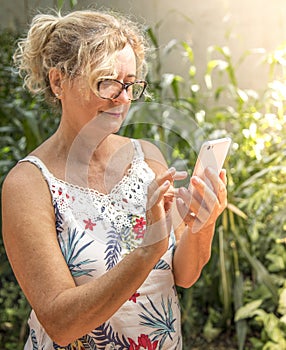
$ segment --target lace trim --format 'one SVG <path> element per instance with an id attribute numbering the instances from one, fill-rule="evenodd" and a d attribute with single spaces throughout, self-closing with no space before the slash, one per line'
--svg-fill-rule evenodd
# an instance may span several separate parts
<path id="1" fill-rule="evenodd" d="M 134 168 L 138 163 L 142 162 L 142 159 L 138 158 L 139 157 L 134 157 L 131 163 L 130 167 L 127 171 L 127 172 L 118 183 L 116 183 L 109 193 L 102 193 L 95 189 L 87 187 L 83 187 L 66 181 L 58 178 L 48 171 L 49 175 L 49 178 L 53 178 L 56 182 L 60 183 L 64 186 L 80 190 L 80 191 L 85 192 L 92 193 L 98 196 L 105 197 L 111 196 L 124 182 L 128 181 L 128 178 L 132 175 Z M 24 159 L 30 160 L 30 156 L 29 156 Z M 149 169 L 149 166 L 144 162 L 147 166 Z M 33 158 L 37 158 L 35 157 L 33 156 Z"/>
<path id="2" fill-rule="evenodd" d="M 154 172 L 150 168 L 144 159 L 144 155 L 139 153 L 137 148 L 135 155 L 127 172 L 124 176 L 112 189 L 108 194 L 101 193 L 95 189 L 78 186 L 57 178 L 52 174 L 48 170 L 41 160 L 33 156 L 29 156 L 21 161 L 28 161 L 36 165 L 41 171 L 49 186 L 52 196 L 54 205 L 61 214 L 69 212 L 77 222 L 83 222 L 83 218 L 88 218 L 90 225 L 94 225 L 100 221 L 107 222 L 112 225 L 117 232 L 121 232 L 123 228 L 132 226 L 132 215 L 145 216 L 146 198 L 148 186 L 155 176 Z"/>
<path id="3" fill-rule="evenodd" d="M 93 189 L 83 188 L 62 181 L 58 181 L 55 177 L 51 178 L 51 188 L 54 199 L 60 212 L 63 213 L 70 209 L 77 221 L 82 221 L 83 217 L 88 218 L 91 224 L 95 224 L 100 221 L 109 222 L 118 233 L 125 227 L 132 227 L 131 215 L 133 214 L 141 216 L 145 216 L 147 188 L 150 183 L 154 178 L 154 174 L 144 161 L 135 161 L 132 166 L 122 180 L 113 188 L 111 192 L 107 194 L 103 194 Z"/>

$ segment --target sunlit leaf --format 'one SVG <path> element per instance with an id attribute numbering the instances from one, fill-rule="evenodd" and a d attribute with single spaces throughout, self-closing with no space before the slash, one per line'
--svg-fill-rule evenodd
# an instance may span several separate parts
<path id="1" fill-rule="evenodd" d="M 194 63 L 194 54 L 193 50 L 189 44 L 185 42 L 183 42 L 182 45 L 184 49 L 186 54 L 187 54 L 188 60 L 189 58 L 190 63 Z"/>
<path id="2" fill-rule="evenodd" d="M 74 7 L 78 4 L 78 0 L 70 0 L 70 5 L 72 9 Z"/>
<path id="3" fill-rule="evenodd" d="M 227 208 L 233 212 L 235 214 L 246 220 L 247 219 L 247 215 L 241 210 L 238 207 L 231 203 L 228 203 L 227 206 Z"/>
<path id="4" fill-rule="evenodd" d="M 57 6 L 59 10 L 61 10 L 64 4 L 65 0 L 58 0 L 57 2 Z"/>
<path id="5" fill-rule="evenodd" d="M 286 317 L 286 285 L 282 290 L 280 294 L 278 307 L 278 311 L 281 315 L 285 315 Z"/>
<path id="6" fill-rule="evenodd" d="M 260 300 L 255 300 L 251 302 L 246 304 L 237 310 L 235 316 L 235 320 L 236 322 L 243 319 L 250 318 L 256 315 L 257 313 L 257 311 L 260 307 L 263 301 L 264 300 L 258 299 Z"/>

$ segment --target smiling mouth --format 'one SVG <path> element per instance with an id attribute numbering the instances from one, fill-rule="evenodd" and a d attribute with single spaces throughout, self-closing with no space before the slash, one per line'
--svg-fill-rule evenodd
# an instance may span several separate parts
<path id="1" fill-rule="evenodd" d="M 113 117 L 118 118 L 122 116 L 123 112 L 104 112 L 104 114 L 107 114 Z"/>

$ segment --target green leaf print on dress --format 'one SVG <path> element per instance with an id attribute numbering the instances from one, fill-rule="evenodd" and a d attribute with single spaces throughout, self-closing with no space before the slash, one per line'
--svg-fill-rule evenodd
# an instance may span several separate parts
<path id="1" fill-rule="evenodd" d="M 177 319 L 173 317 L 172 304 L 172 299 L 168 297 L 166 306 L 162 296 L 161 299 L 162 313 L 159 310 L 148 296 L 147 297 L 152 309 L 147 309 L 145 305 L 140 302 L 141 307 L 145 310 L 145 314 L 143 311 L 139 316 L 145 321 L 141 321 L 140 324 L 151 328 L 156 329 L 148 335 L 152 339 L 152 341 L 159 340 L 159 350 L 162 349 L 167 337 L 173 340 L 171 333 L 175 333 L 174 323 Z"/>
<path id="2" fill-rule="evenodd" d="M 96 260 L 85 259 L 81 261 L 77 261 L 80 255 L 93 241 L 92 240 L 85 244 L 80 247 L 80 242 L 85 234 L 84 230 L 81 234 L 75 229 L 71 230 L 72 229 L 68 228 L 68 238 L 67 243 L 63 238 L 61 233 L 59 233 L 58 237 L 60 244 L 61 249 L 68 266 L 71 272 L 73 277 L 77 277 L 85 275 L 92 276 L 90 273 L 96 270 L 92 268 L 83 268 L 88 264 L 96 262 Z"/>

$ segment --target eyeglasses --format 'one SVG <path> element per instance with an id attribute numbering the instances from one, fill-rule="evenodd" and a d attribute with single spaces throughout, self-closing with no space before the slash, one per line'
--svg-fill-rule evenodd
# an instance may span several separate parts
<path id="1" fill-rule="evenodd" d="M 147 82 L 142 80 L 133 82 L 123 83 L 118 80 L 114 79 L 102 79 L 97 84 L 97 93 L 100 98 L 112 100 L 117 98 L 121 94 L 123 90 L 126 90 L 129 100 L 134 101 L 139 99 L 143 94 L 147 86 Z"/>

